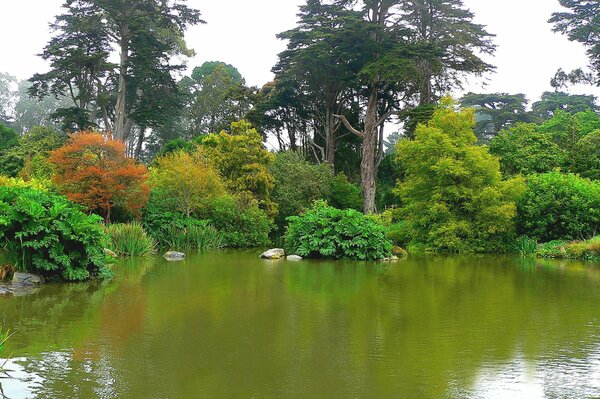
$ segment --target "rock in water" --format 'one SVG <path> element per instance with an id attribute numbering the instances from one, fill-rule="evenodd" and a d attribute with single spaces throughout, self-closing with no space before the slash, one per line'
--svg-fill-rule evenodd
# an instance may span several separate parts
<path id="1" fill-rule="evenodd" d="M 283 249 L 275 248 L 276 249 L 271 249 L 261 254 L 260 258 L 273 259 L 280 259 L 280 258 L 285 256 L 285 252 Z"/>
<path id="2" fill-rule="evenodd" d="M 185 259 L 186 258 L 186 254 L 181 252 L 170 251 L 164 254 L 164 258 L 168 261 L 180 261 Z"/>
<path id="3" fill-rule="evenodd" d="M 105 248 L 104 251 L 107 256 L 111 257 L 116 258 L 118 257 L 116 253 L 107 248 Z"/>
<path id="4" fill-rule="evenodd" d="M 36 286 L 44 283 L 43 277 L 28 273 L 16 272 L 13 274 L 12 285 L 15 286 Z"/>
<path id="5" fill-rule="evenodd" d="M 298 261 L 304 259 L 301 256 L 297 255 L 290 255 L 286 257 L 287 260 L 294 261 Z"/>

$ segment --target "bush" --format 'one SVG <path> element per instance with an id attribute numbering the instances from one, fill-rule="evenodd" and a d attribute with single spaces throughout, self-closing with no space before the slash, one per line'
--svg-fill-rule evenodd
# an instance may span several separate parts
<path id="1" fill-rule="evenodd" d="M 596 260 L 600 259 L 600 237 L 595 237 L 587 241 L 575 241 L 569 242 L 558 240 L 553 241 L 540 245 L 535 252 L 538 257 L 549 258 L 579 259 L 582 260 Z"/>
<path id="2" fill-rule="evenodd" d="M 517 226 L 520 234 L 525 234 L 540 241 L 584 239 L 591 237 L 600 229 L 600 183 L 581 178 L 575 175 L 555 172 L 533 175 L 529 177 L 526 190 L 518 202 L 517 211 Z"/>
<path id="3" fill-rule="evenodd" d="M 211 201 L 225 193 L 224 184 L 218 172 L 201 150 L 198 149 L 191 154 L 181 150 L 170 153 L 157 159 L 155 167 L 151 169 L 150 182 L 152 188 L 151 201 L 160 204 L 164 211 L 176 212 L 189 217 L 199 214 Z"/>
<path id="4" fill-rule="evenodd" d="M 265 246 L 270 244 L 269 235 L 273 225 L 266 212 L 259 208 L 257 201 L 248 196 L 234 196 L 228 195 L 216 199 L 211 203 L 208 209 L 202 216 L 203 219 L 207 219 L 223 236 L 223 242 L 226 247 L 242 248 L 246 248 Z"/>
<path id="5" fill-rule="evenodd" d="M 275 163 L 269 168 L 275 179 L 275 187 L 273 193 L 273 199 L 277 204 L 279 209 L 279 213 L 276 219 L 277 227 L 284 227 L 287 217 L 297 215 L 304 209 L 310 206 L 315 200 L 328 198 L 331 193 L 331 183 L 333 178 L 333 174 L 330 167 L 326 164 L 316 165 L 305 160 L 303 156 L 293 151 L 285 151 L 276 154 Z"/>
<path id="6" fill-rule="evenodd" d="M 406 172 L 405 179 L 398 185 L 397 192 L 402 200 L 398 218 L 407 222 L 411 233 L 410 247 L 424 251 L 445 252 L 491 252 L 504 251 L 513 242 L 515 229 L 516 201 L 525 186 L 519 178 L 503 182 L 498 159 L 490 154 L 486 147 L 475 145 L 477 139 L 473 131 L 475 123 L 473 108 L 456 111 L 454 101 L 445 99 L 428 124 L 418 126 L 415 140 L 403 140 L 399 142 L 397 151 L 401 164 Z"/>
<path id="7" fill-rule="evenodd" d="M 114 224 L 105 226 L 106 231 L 110 238 L 110 243 L 109 248 L 119 256 L 146 256 L 154 254 L 156 250 L 155 240 L 147 234 L 140 223 L 135 222 L 128 224 Z"/>
<path id="8" fill-rule="evenodd" d="M 89 216 L 82 212 L 80 208 L 63 197 L 28 188 L 10 187 L 0 187 L 0 244 L 13 257 L 17 270 L 40 274 L 48 278 L 58 277 L 68 281 L 79 281 L 98 276 L 107 277 L 112 274 L 107 265 L 108 259 L 104 252 L 108 239 L 101 226 L 99 216 Z"/>
<path id="9" fill-rule="evenodd" d="M 363 205 L 362 192 L 360 187 L 356 184 L 349 182 L 345 174 L 341 173 L 335 176 L 332 182 L 331 195 L 329 202 L 333 207 L 340 209 L 353 209 L 358 211 L 362 211 Z"/>
<path id="10" fill-rule="evenodd" d="M 288 218 L 289 222 L 288 228 L 285 238 L 285 246 L 288 253 L 292 253 L 307 257 L 322 257 L 339 259 L 343 258 L 365 260 L 378 260 L 391 256 L 392 244 L 386 237 L 384 228 L 372 219 L 355 210 L 342 210 L 331 207 L 322 201 L 316 201 L 312 208 L 306 211 L 301 215 Z"/>
<path id="11" fill-rule="evenodd" d="M 128 212 L 133 216 L 138 216 L 148 200 L 149 188 L 146 182 L 147 176 L 147 168 L 125 155 L 125 146 L 123 142 L 104 137 L 101 133 L 81 132 L 71 136 L 68 144 L 52 152 L 49 159 L 54 168 L 53 181 L 61 194 L 65 194 L 70 200 L 85 206 L 90 210 L 102 214 L 106 221 L 110 221 L 112 209 L 116 207 Z"/>

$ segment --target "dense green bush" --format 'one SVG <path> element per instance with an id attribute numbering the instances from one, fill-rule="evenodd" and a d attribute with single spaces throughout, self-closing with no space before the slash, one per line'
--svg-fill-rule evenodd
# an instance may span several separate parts
<path id="1" fill-rule="evenodd" d="M 545 173 L 528 177 L 527 188 L 517 204 L 517 227 L 519 232 L 541 241 L 582 239 L 591 237 L 600 230 L 600 183 L 576 176 L 572 174 L 564 174 L 557 172 Z"/>
<path id="2" fill-rule="evenodd" d="M 108 240 L 100 223 L 102 218 L 95 216 L 89 216 L 82 212 L 80 208 L 63 197 L 28 188 L 8 187 L 0 187 L 0 245 L 13 257 L 17 270 L 40 274 L 49 278 L 58 277 L 70 281 L 86 280 L 92 277 L 107 277 L 112 274 L 107 265 L 108 259 L 104 251 Z"/>
<path id="3" fill-rule="evenodd" d="M 269 234 L 274 225 L 265 212 L 258 207 L 258 202 L 249 196 L 236 196 L 228 195 L 213 200 L 207 210 L 201 217 L 209 221 L 223 236 L 223 242 L 226 247 L 241 248 L 247 248 L 265 246 L 270 244 Z"/>
<path id="4" fill-rule="evenodd" d="M 109 248 L 119 256 L 146 256 L 154 254 L 156 250 L 156 244 L 154 239 L 146 233 L 141 224 L 134 222 L 126 224 L 115 224 L 107 225 L 105 229 L 110 238 L 110 243 Z"/>
<path id="5" fill-rule="evenodd" d="M 365 260 L 377 260 L 391 256 L 392 244 L 386 237 L 385 229 L 372 219 L 355 210 L 341 210 L 328 206 L 325 202 L 319 201 L 301 215 L 288 218 L 289 224 L 285 239 L 286 252 L 308 257 L 343 258 Z"/>
<path id="6" fill-rule="evenodd" d="M 341 173 L 335 176 L 332 182 L 331 195 L 329 202 L 333 207 L 340 209 L 353 209 L 358 211 L 362 211 L 363 205 L 362 192 L 360 186 L 349 181 L 345 174 Z"/>
<path id="7" fill-rule="evenodd" d="M 287 217 L 297 215 L 305 208 L 309 207 L 315 200 L 328 198 L 331 193 L 333 174 L 330 167 L 325 164 L 316 165 L 309 162 L 299 153 L 290 151 L 276 153 L 275 161 L 269 168 L 275 180 L 275 187 L 273 191 L 272 198 L 278 205 L 279 212 L 276 221 L 277 226 L 282 228 L 285 224 Z"/>
<path id="8" fill-rule="evenodd" d="M 516 201 L 525 186 L 519 178 L 503 182 L 498 159 L 490 154 L 486 147 L 476 145 L 477 139 L 473 131 L 475 122 L 473 109 L 456 111 L 454 102 L 446 98 L 428 123 L 417 127 L 415 140 L 402 140 L 397 146 L 399 159 L 406 173 L 404 180 L 399 183 L 397 190 L 401 200 L 401 206 L 396 219 L 406 221 L 411 237 L 409 248 L 425 251 L 440 252 L 495 252 L 507 250 L 514 238 L 515 228 Z"/>

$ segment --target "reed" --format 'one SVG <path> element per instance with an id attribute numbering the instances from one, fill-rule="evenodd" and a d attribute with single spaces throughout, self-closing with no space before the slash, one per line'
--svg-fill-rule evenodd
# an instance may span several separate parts
<path id="1" fill-rule="evenodd" d="M 109 248 L 119 256 L 148 256 L 156 253 L 156 242 L 151 236 L 146 233 L 141 224 L 136 222 L 125 224 L 115 224 L 107 225 L 105 228 L 110 238 L 111 244 Z"/>

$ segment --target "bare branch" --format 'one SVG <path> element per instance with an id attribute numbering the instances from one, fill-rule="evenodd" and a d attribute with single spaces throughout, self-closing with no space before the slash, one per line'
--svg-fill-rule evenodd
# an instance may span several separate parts
<path id="1" fill-rule="evenodd" d="M 358 136 L 364 139 L 365 138 L 365 134 L 354 128 L 350 123 L 345 116 L 333 114 L 334 117 L 340 120 L 349 131 Z"/>

